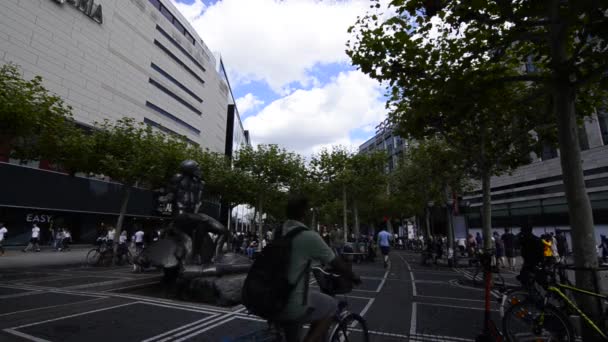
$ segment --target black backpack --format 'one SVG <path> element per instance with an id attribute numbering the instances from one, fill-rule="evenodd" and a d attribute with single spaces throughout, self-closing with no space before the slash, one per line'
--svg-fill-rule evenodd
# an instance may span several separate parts
<path id="1" fill-rule="evenodd" d="M 294 289 L 297 284 L 307 272 L 308 268 L 301 273 L 294 284 L 290 284 L 288 280 L 288 273 L 291 256 L 291 243 L 294 237 L 303 231 L 308 229 L 304 227 L 298 227 L 293 229 L 283 236 L 277 237 L 263 249 L 261 253 L 255 260 L 248 273 L 242 289 L 242 302 L 249 312 L 266 319 L 270 319 L 274 318 L 283 311 L 286 305 L 290 294 Z"/>

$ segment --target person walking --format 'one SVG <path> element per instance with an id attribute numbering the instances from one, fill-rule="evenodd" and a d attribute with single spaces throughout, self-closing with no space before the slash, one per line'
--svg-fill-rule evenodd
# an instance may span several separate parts
<path id="1" fill-rule="evenodd" d="M 515 236 L 511 232 L 509 228 L 505 228 L 504 233 L 501 237 L 501 241 L 503 242 L 505 255 L 507 259 L 508 265 L 512 270 L 515 270 L 516 263 L 515 252 Z"/>
<path id="2" fill-rule="evenodd" d="M 562 231 L 558 230 L 556 233 L 557 249 L 560 256 L 561 261 L 565 262 L 568 254 L 568 243 L 564 233 Z"/>
<path id="3" fill-rule="evenodd" d="M 343 250 L 345 242 L 344 241 L 344 235 L 342 229 L 341 229 L 336 225 L 334 225 L 334 229 L 332 230 L 330 234 L 331 240 L 331 247 L 336 255 L 342 255 Z"/>
<path id="4" fill-rule="evenodd" d="M 71 232 L 67 229 L 64 228 L 63 231 L 63 237 L 61 241 L 61 244 L 63 248 L 63 251 L 69 251 L 70 249 L 69 247 L 71 242 L 72 242 Z"/>
<path id="5" fill-rule="evenodd" d="M 600 238 L 601 242 L 598 248 L 600 251 L 601 262 L 604 263 L 608 263 L 608 237 L 601 235 Z"/>
<path id="6" fill-rule="evenodd" d="M 557 241 L 554 235 L 554 233 L 550 233 L 551 242 L 552 244 L 551 246 L 553 257 L 556 260 L 554 261 L 560 263 L 560 255 L 558 251 L 557 245 Z"/>
<path id="7" fill-rule="evenodd" d="M 9 230 L 5 227 L 4 223 L 0 222 L 0 256 L 4 255 L 5 251 L 3 247 L 3 243 L 5 236 L 5 235 L 8 231 Z"/>
<path id="8" fill-rule="evenodd" d="M 58 227 L 55 231 L 54 241 L 55 240 L 54 246 L 54 250 L 57 251 L 62 251 L 63 247 L 64 233 L 65 233 L 63 228 Z"/>
<path id="9" fill-rule="evenodd" d="M 383 227 L 381 231 L 378 234 L 378 243 L 379 249 L 380 249 L 384 259 L 384 268 L 388 267 L 390 247 L 392 238 L 394 237 L 386 230 L 386 227 Z"/>
<path id="10" fill-rule="evenodd" d="M 36 225 L 38 224 L 34 223 L 32 229 L 30 241 L 28 245 L 22 251 L 22 252 L 26 252 L 30 250 L 31 249 L 35 250 L 36 252 L 40 252 L 39 242 L 40 240 L 40 228 Z"/>
<path id="11" fill-rule="evenodd" d="M 145 235 L 144 231 L 140 228 L 135 232 L 133 240 L 134 240 L 137 255 L 138 255 L 143 251 L 144 247 L 144 239 Z"/>
<path id="12" fill-rule="evenodd" d="M 498 232 L 494 232 L 493 234 L 493 238 L 495 246 L 495 254 L 497 262 L 498 267 L 505 267 L 504 252 L 505 252 L 504 243 L 500 237 Z"/>
<path id="13" fill-rule="evenodd" d="M 552 246 L 552 240 L 550 235 L 546 233 L 543 237 L 542 241 L 543 245 L 543 254 L 545 258 L 545 262 L 549 263 L 553 263 L 554 259 L 553 251 Z"/>
<path id="14" fill-rule="evenodd" d="M 477 247 L 479 249 L 480 249 L 484 247 L 483 244 L 483 239 L 480 233 L 478 231 L 475 238 Z"/>
<path id="15" fill-rule="evenodd" d="M 116 232 L 114 227 L 109 227 L 107 232 L 106 239 L 106 243 L 108 247 L 112 247 L 114 242 Z"/>

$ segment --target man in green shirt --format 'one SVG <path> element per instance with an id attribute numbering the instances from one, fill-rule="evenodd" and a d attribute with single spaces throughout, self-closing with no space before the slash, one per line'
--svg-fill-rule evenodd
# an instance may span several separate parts
<path id="1" fill-rule="evenodd" d="M 293 284 L 297 283 L 290 295 L 285 310 L 280 316 L 282 320 L 298 322 L 300 324 L 311 323 L 310 329 L 303 342 L 319 341 L 327 331 L 337 308 L 337 303 L 333 297 L 317 292 L 310 292 L 308 288 L 310 267 L 312 261 L 332 266 L 332 271 L 342 275 L 356 284 L 360 285 L 361 281 L 340 258 L 336 256 L 323 240 L 319 234 L 311 230 L 303 222 L 309 209 L 307 197 L 300 195 L 290 195 L 287 207 L 287 221 L 283 224 L 282 231 L 283 236 L 293 229 L 299 227 L 308 228 L 293 238 L 291 245 L 291 254 L 288 275 L 289 282 Z M 300 277 L 302 272 L 306 272 L 304 277 Z M 288 335 L 288 341 L 292 340 Z"/>

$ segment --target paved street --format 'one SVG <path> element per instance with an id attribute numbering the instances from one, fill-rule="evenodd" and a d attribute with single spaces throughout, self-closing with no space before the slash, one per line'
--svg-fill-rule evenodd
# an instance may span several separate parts
<path id="1" fill-rule="evenodd" d="M 158 286 L 159 277 L 157 273 L 134 274 L 127 268 L 45 267 L 3 269 L 0 275 L 0 341 L 147 341 L 224 341 L 265 326 L 264 322 L 247 314 L 242 306 L 223 308 L 160 298 Z M 391 265 L 386 271 L 380 263 L 354 265 L 355 270 L 362 276 L 364 283 L 347 297 L 351 310 L 361 313 L 367 320 L 373 341 L 472 341 L 482 326 L 483 290 L 473 287 L 466 269 L 455 270 L 446 267 L 420 266 L 418 254 L 396 251 L 391 253 Z M 515 275 L 506 273 L 507 282 Z"/>

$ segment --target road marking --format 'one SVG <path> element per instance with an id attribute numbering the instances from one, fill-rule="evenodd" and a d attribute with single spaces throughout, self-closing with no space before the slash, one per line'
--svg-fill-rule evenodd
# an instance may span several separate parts
<path id="1" fill-rule="evenodd" d="M 383 277 L 376 291 L 378 293 L 380 292 L 385 283 L 392 265 L 393 264 L 389 262 Z"/>
<path id="2" fill-rule="evenodd" d="M 117 291 L 134 288 L 143 287 L 150 285 L 154 285 L 159 283 L 159 280 L 156 280 L 156 281 L 138 284 L 122 287 L 117 288 L 113 288 L 106 290 L 100 291 L 103 292 L 110 292 Z"/>
<path id="3" fill-rule="evenodd" d="M 236 317 L 237 316 L 232 316 L 228 318 L 215 324 L 208 326 L 191 334 L 185 336 L 181 338 L 174 341 L 175 342 L 180 342 L 185 341 L 185 340 L 198 335 L 209 330 L 229 322 L 235 319 Z M 160 341 L 158 342 L 162 342 L 164 341 Z"/>
<path id="4" fill-rule="evenodd" d="M 237 311 L 225 314 L 215 318 L 209 320 L 203 323 L 189 328 L 185 330 L 182 330 L 163 339 L 155 342 L 165 342 L 170 340 L 181 336 L 190 332 L 194 331 L 194 333 L 181 338 L 175 342 L 183 340 L 199 334 L 212 328 L 216 327 L 220 325 L 236 318 L 239 313 L 245 310 L 245 308 L 242 308 Z M 202 330 L 196 330 L 203 328 Z"/>
<path id="5" fill-rule="evenodd" d="M 363 317 L 369 309 L 374 302 L 375 300 L 375 298 L 371 298 L 366 305 L 361 311 L 359 314 L 359 315 Z"/>
<path id="6" fill-rule="evenodd" d="M 440 296 L 432 296 L 422 295 L 418 295 L 415 297 L 422 298 L 443 299 L 452 300 L 464 301 L 468 301 L 485 302 L 484 300 L 467 299 L 461 298 L 448 297 Z"/>
<path id="7" fill-rule="evenodd" d="M 37 342 L 51 342 L 51 341 L 39 338 L 36 337 L 31 335 L 20 332 L 13 329 L 4 329 L 4 331 L 10 334 L 12 334 L 28 340 L 30 341 Z"/>
<path id="8" fill-rule="evenodd" d="M 174 329 L 149 338 L 142 341 L 143 342 L 149 342 L 154 340 L 165 336 L 181 330 L 186 329 L 194 325 L 196 325 L 215 318 L 219 315 L 218 314 L 214 314 L 210 316 L 197 321 L 184 325 Z"/>
<path id="9" fill-rule="evenodd" d="M 414 335 L 416 334 L 417 316 L 417 304 L 416 302 L 412 302 L 412 307 L 410 325 L 410 335 Z"/>
<path id="10" fill-rule="evenodd" d="M 79 313 L 55 318 L 38 322 L 31 323 L 15 327 L 9 328 L 14 330 L 19 329 L 26 327 L 43 324 L 68 318 L 71 318 L 85 315 L 93 313 L 105 311 L 117 308 L 122 307 L 138 304 L 140 302 L 130 302 L 132 303 L 127 303 L 108 307 L 100 309 L 92 310 Z"/>
<path id="11" fill-rule="evenodd" d="M 107 297 L 98 297 L 100 298 L 95 298 L 71 303 L 61 304 L 49 306 L 23 310 L 16 311 L 5 313 L 0 314 L 0 317 L 11 315 L 28 312 L 47 309 L 54 308 L 71 305 L 80 304 L 88 302 L 95 301 L 103 299 L 107 299 Z"/>
<path id="12" fill-rule="evenodd" d="M 468 307 L 452 305 L 440 304 L 432 303 L 420 302 L 416 302 L 421 305 L 432 306 L 444 307 L 461 309 L 480 310 L 482 311 L 486 309 L 485 308 L 475 307 Z M 498 312 L 498 310 L 489 310 L 493 312 Z"/>
<path id="13" fill-rule="evenodd" d="M 414 276 L 414 274 L 411 270 L 409 263 L 400 255 L 398 255 L 402 260 L 405 264 L 409 271 L 412 283 L 412 292 L 414 297 L 417 296 L 416 284 Z"/>

